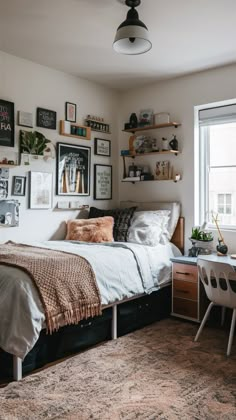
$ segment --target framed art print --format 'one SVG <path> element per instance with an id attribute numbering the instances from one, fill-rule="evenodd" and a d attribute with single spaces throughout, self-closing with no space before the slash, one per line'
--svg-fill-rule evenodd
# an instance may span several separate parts
<path id="1" fill-rule="evenodd" d="M 14 147 L 14 103 L 0 99 L 0 146 L 10 147 Z"/>
<path id="2" fill-rule="evenodd" d="M 36 125 L 39 127 L 50 129 L 56 129 L 57 115 L 55 111 L 41 108 L 37 108 L 36 115 Z"/>
<path id="3" fill-rule="evenodd" d="M 112 199 L 112 167 L 111 165 L 107 165 L 95 164 L 94 167 L 94 199 L 99 200 L 107 200 Z"/>
<path id="4" fill-rule="evenodd" d="M 25 194 L 26 177 L 22 176 L 15 176 L 13 177 L 12 186 L 12 195 L 19 196 L 24 196 Z"/>
<path id="5" fill-rule="evenodd" d="M 76 122 L 76 104 L 68 102 L 66 102 L 65 107 L 65 120 L 68 121 L 72 122 Z"/>
<path id="6" fill-rule="evenodd" d="M 44 172 L 36 172 L 30 171 L 30 182 L 29 205 L 29 209 L 48 209 L 52 207 L 52 173 Z"/>
<path id="7" fill-rule="evenodd" d="M 69 196 L 90 195 L 90 161 L 91 151 L 90 147 L 70 144 L 64 143 L 57 143 L 57 194 L 62 195 Z"/>
<path id="8" fill-rule="evenodd" d="M 29 112 L 19 111 L 18 112 L 18 125 L 21 126 L 26 127 L 33 128 L 33 114 Z"/>
<path id="9" fill-rule="evenodd" d="M 94 153 L 95 155 L 106 156 L 111 156 L 111 141 L 109 140 L 97 138 L 95 138 L 95 144 Z"/>

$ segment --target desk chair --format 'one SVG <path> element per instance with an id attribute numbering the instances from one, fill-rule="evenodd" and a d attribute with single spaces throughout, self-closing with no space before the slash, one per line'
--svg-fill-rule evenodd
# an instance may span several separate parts
<path id="1" fill-rule="evenodd" d="M 213 262 L 198 258 L 197 263 L 199 276 L 203 284 L 208 298 L 210 302 L 200 326 L 194 340 L 197 341 L 209 316 L 211 310 L 214 305 L 225 307 L 233 309 L 232 319 L 231 324 L 229 337 L 227 351 L 227 356 L 230 356 L 233 339 L 236 317 L 236 273 L 233 267 L 229 264 L 218 262 Z"/>

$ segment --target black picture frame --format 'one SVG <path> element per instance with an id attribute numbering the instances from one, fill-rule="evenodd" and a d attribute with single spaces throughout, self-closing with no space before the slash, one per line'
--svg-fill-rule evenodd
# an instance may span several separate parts
<path id="1" fill-rule="evenodd" d="M 97 200 L 108 200 L 112 199 L 112 165 L 94 164 L 94 199 Z"/>
<path id="2" fill-rule="evenodd" d="M 10 147 L 14 147 L 15 123 L 14 114 L 14 104 L 15 103 L 0 99 L 0 146 Z"/>
<path id="3" fill-rule="evenodd" d="M 26 177 L 22 176 L 13 176 L 12 183 L 12 195 L 15 196 L 25 196 L 25 195 Z"/>
<path id="4" fill-rule="evenodd" d="M 57 143 L 57 157 L 56 161 L 57 165 L 56 174 L 57 172 L 56 190 L 56 194 L 62 196 L 90 196 L 90 175 L 91 147 L 71 144 L 65 143 Z"/>
<path id="5" fill-rule="evenodd" d="M 94 140 L 94 153 L 95 155 L 104 156 L 110 157 L 111 155 L 111 141 L 106 139 L 96 138 Z"/>
<path id="6" fill-rule="evenodd" d="M 39 127 L 50 129 L 56 129 L 57 118 L 57 114 L 55 111 L 37 107 L 36 114 L 36 125 Z"/>
<path id="7" fill-rule="evenodd" d="M 77 106 L 76 104 L 70 102 L 66 102 L 65 105 L 65 120 L 68 121 L 72 122 L 76 122 L 76 118 Z"/>

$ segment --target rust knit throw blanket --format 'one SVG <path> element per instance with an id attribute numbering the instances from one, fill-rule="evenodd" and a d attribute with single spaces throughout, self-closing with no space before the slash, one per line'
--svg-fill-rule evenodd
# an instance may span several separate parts
<path id="1" fill-rule="evenodd" d="M 0 264 L 17 267 L 27 272 L 36 285 L 44 307 L 46 319 L 47 330 L 51 333 L 59 328 L 59 326 L 77 323 L 81 320 L 101 314 L 101 298 L 92 267 L 86 259 L 80 256 L 65 252 L 9 242 L 0 246 Z"/>

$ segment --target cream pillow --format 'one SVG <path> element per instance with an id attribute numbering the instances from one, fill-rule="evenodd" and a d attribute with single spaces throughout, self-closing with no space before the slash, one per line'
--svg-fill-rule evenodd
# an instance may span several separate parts
<path id="1" fill-rule="evenodd" d="M 128 242 L 139 243 L 144 245 L 155 246 L 160 243 L 164 244 L 168 242 L 169 240 L 168 224 L 170 215 L 170 210 L 157 210 L 155 211 L 139 211 L 134 213 L 128 233 Z"/>
<path id="2" fill-rule="evenodd" d="M 104 217 L 87 219 L 76 219 L 67 221 L 67 231 L 66 240 L 74 240 L 86 242 L 98 242 L 96 243 L 105 242 L 113 242 L 113 229 L 114 221 L 113 217 L 109 216 Z"/>

